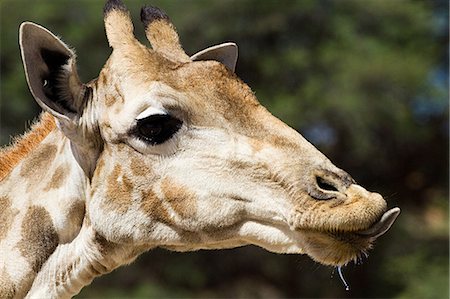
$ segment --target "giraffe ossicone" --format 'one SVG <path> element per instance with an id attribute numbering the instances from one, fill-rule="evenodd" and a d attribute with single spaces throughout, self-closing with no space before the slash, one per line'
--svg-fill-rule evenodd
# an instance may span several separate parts
<path id="1" fill-rule="evenodd" d="M 306 254 L 323 265 L 342 266 L 366 253 L 375 239 L 388 230 L 400 212 L 398 207 L 387 211 L 387 204 L 379 194 L 370 192 L 360 186 L 345 172 L 335 166 L 301 135 L 273 116 L 259 104 L 252 90 L 234 74 L 237 57 L 237 45 L 230 43 L 214 46 L 189 57 L 182 49 L 175 28 L 166 14 L 154 7 L 143 7 L 141 17 L 151 49 L 143 45 L 135 38 L 129 12 L 120 0 L 109 0 L 105 6 L 104 19 L 107 38 L 112 52 L 96 80 L 83 84 L 77 76 L 75 53 L 50 31 L 39 25 L 27 22 L 20 27 L 20 45 L 27 81 L 34 98 L 44 111 L 38 124 L 24 137 L 0 152 L 0 257 L 0 286 L 1 297 L 66 298 L 75 295 L 95 278 L 132 261 L 140 254 L 157 246 L 179 251 L 228 248 L 252 244 L 277 253 Z"/>

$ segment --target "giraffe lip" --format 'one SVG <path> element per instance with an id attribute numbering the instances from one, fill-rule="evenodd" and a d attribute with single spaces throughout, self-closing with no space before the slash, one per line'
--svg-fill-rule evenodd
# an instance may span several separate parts
<path id="1" fill-rule="evenodd" d="M 380 220 L 367 229 L 362 231 L 358 231 L 357 234 L 364 237 L 377 238 L 386 233 L 390 228 L 400 213 L 400 208 L 396 207 L 389 210 L 383 214 Z"/>

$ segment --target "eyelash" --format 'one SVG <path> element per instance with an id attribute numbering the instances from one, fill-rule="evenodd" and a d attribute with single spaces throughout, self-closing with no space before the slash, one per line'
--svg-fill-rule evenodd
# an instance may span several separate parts
<path id="1" fill-rule="evenodd" d="M 151 145 L 156 145 L 161 144 L 168 140 L 180 129 L 182 125 L 182 121 L 169 115 L 165 114 L 156 114 L 147 117 L 143 119 L 139 119 L 135 127 L 132 131 L 132 134 L 138 138 Z"/>

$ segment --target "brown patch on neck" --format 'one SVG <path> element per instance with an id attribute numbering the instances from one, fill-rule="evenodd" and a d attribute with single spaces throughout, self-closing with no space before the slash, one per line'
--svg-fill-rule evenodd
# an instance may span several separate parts
<path id="1" fill-rule="evenodd" d="M 22 164 L 20 170 L 20 175 L 25 178 L 28 178 L 28 185 L 27 190 L 28 192 L 33 188 L 42 181 L 41 177 L 46 177 L 49 170 L 49 166 L 55 158 L 57 153 L 57 146 L 53 144 L 45 144 L 45 143 L 40 146 L 27 157 Z"/>
<path id="2" fill-rule="evenodd" d="M 0 198 L 0 241 L 5 238 L 9 231 L 13 222 L 15 216 L 18 214 L 18 210 L 15 209 L 11 207 L 11 201 L 8 197 L 4 196 Z"/>
<path id="3" fill-rule="evenodd" d="M 40 115 L 39 121 L 32 126 L 30 131 L 15 139 L 11 145 L 4 148 L 0 149 L 0 181 L 4 179 L 21 160 L 28 155 L 31 151 L 37 147 L 48 134 L 56 128 L 56 124 L 54 118 L 51 114 L 45 112 Z"/>
<path id="4" fill-rule="evenodd" d="M 44 190 L 46 192 L 52 189 L 56 189 L 62 186 L 66 179 L 68 175 L 70 170 L 68 165 L 64 164 L 57 167 L 50 180 Z"/>
<path id="5" fill-rule="evenodd" d="M 9 299 L 14 297 L 16 294 L 16 286 L 12 280 L 11 277 L 4 267 L 0 272 L 0 284 L 1 298 Z"/>
<path id="6" fill-rule="evenodd" d="M 41 268 L 44 263 L 57 247 L 59 240 L 58 235 L 54 227 L 50 214 L 43 207 L 35 206 L 29 207 L 22 224 L 22 239 L 18 244 L 18 248 L 23 256 L 29 260 L 33 271 L 37 273 Z"/>
<path id="7" fill-rule="evenodd" d="M 85 214 L 85 204 L 82 200 L 74 198 L 72 201 L 74 203 L 69 209 L 68 215 L 70 216 L 68 220 L 71 226 L 81 228 Z"/>

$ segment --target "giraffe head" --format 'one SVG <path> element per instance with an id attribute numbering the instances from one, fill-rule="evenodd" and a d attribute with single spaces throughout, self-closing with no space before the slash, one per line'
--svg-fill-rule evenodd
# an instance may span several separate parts
<path id="1" fill-rule="evenodd" d="M 20 30 L 22 54 L 30 88 L 37 102 L 55 117 L 59 128 L 71 142 L 73 153 L 91 186 L 85 192 L 87 212 L 91 225 L 108 240 L 116 243 L 149 248 L 159 246 L 180 251 L 233 247 L 254 244 L 278 253 L 306 253 L 315 260 L 328 265 L 342 265 L 364 253 L 378 236 L 387 231 L 399 213 L 399 209 L 386 210 L 386 202 L 379 194 L 366 191 L 345 172 L 335 166 L 301 135 L 273 116 L 259 104 L 252 90 L 234 74 L 237 55 L 237 45 L 229 43 L 209 48 L 189 57 L 182 48 L 173 25 L 163 12 L 153 7 L 143 7 L 141 17 L 152 49 L 147 48 L 135 38 L 129 13 L 119 0 L 109 0 L 105 7 L 104 16 L 106 35 L 113 52 L 96 80 L 83 85 L 77 77 L 75 53 L 47 29 L 32 23 L 24 23 Z"/>

